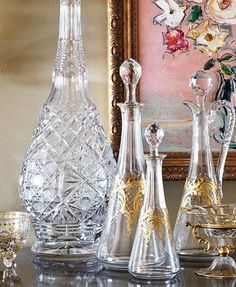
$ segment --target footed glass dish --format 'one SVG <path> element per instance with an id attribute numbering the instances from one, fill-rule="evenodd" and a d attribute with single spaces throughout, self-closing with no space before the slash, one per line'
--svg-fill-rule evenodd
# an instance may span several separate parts
<path id="1" fill-rule="evenodd" d="M 220 205 L 198 206 L 194 206 L 190 211 L 190 209 L 185 212 L 192 214 L 192 218 L 196 218 L 196 224 L 192 224 L 191 222 L 186 222 L 186 227 L 191 227 L 192 231 L 192 235 L 198 240 L 199 244 L 205 246 L 205 253 L 209 252 L 212 248 L 209 240 L 204 237 L 200 232 L 201 228 L 204 232 L 208 238 L 214 238 L 218 242 L 213 249 L 220 255 L 216 257 L 209 268 L 202 268 L 195 271 L 196 275 L 212 278 L 236 278 L 236 264 L 233 258 L 229 256 L 231 250 L 235 250 L 236 246 L 229 242 L 236 237 L 236 204 L 222 204 Z M 228 241 L 226 244 L 226 240 Z"/>

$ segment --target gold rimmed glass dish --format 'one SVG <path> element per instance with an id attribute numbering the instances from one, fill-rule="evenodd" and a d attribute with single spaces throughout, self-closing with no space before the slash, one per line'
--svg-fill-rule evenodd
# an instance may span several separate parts
<path id="1" fill-rule="evenodd" d="M 0 211 L 0 256 L 4 264 L 7 268 L 11 267 L 16 256 L 16 254 L 25 244 L 29 235 L 30 227 L 30 217 L 27 212 L 5 211 Z"/>
<path id="2" fill-rule="evenodd" d="M 190 209 L 186 210 L 186 212 L 191 213 L 196 220 L 197 224 L 189 222 L 186 222 L 186 226 L 189 226 L 192 230 L 193 236 L 198 240 L 199 244 L 205 245 L 205 250 L 206 252 L 212 249 L 218 252 L 219 256 L 215 258 L 210 267 L 208 268 L 202 268 L 195 271 L 196 275 L 212 278 L 229 278 L 236 277 L 236 264 L 233 258 L 229 256 L 230 252 L 236 248 L 232 243 L 232 239 L 236 237 L 236 203 L 234 204 L 208 205 L 209 206 L 194 206 Z M 209 240 L 210 238 L 217 242 L 213 248 Z M 204 235 L 202 235 L 201 230 L 204 231 Z M 206 234 L 207 238 L 204 238 Z"/>

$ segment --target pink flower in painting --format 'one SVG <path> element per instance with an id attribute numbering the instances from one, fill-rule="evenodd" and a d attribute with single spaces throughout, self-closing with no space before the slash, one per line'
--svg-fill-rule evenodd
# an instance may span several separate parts
<path id="1" fill-rule="evenodd" d="M 173 53 L 177 51 L 188 51 L 189 45 L 188 41 L 185 38 L 184 32 L 180 29 L 177 29 L 167 28 L 167 32 L 163 33 L 164 40 L 164 44 L 167 45 L 167 51 L 171 53 Z"/>

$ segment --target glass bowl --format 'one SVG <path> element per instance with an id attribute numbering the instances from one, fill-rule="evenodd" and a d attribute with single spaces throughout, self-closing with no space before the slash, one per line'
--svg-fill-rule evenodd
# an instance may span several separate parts
<path id="1" fill-rule="evenodd" d="M 30 218 L 29 214 L 25 212 L 5 211 L 0 211 L 0 255 L 3 262 L 6 267 L 11 267 L 18 251 L 23 247 L 26 242 L 29 235 L 30 227 Z"/>
<path id="2" fill-rule="evenodd" d="M 236 277 L 236 265 L 234 259 L 229 256 L 230 250 L 235 250 L 236 246 L 232 245 L 232 239 L 236 237 L 236 203 L 234 204 L 222 204 L 218 205 L 198 206 L 194 206 L 186 212 L 191 213 L 191 215 L 196 218 L 197 225 L 190 222 L 186 222 L 186 226 L 192 227 L 192 232 L 194 237 L 198 240 L 199 244 L 205 244 L 205 251 L 211 250 L 211 245 L 209 240 L 204 237 L 200 232 L 200 229 L 202 229 L 208 238 L 212 238 L 217 241 L 217 245 L 213 249 L 218 252 L 219 256 L 215 258 L 213 262 L 209 268 L 202 268 L 195 271 L 196 274 L 201 276 L 215 278 L 229 278 Z"/>

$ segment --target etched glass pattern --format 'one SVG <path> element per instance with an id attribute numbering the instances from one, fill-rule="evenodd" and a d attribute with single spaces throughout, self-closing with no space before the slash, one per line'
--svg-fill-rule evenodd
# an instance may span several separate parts
<path id="1" fill-rule="evenodd" d="M 53 80 L 51 94 L 42 110 L 37 128 L 33 136 L 23 164 L 20 182 L 20 193 L 23 205 L 32 216 L 38 242 L 33 246 L 33 251 L 38 253 L 69 254 L 92 254 L 101 231 L 106 209 L 115 167 L 115 162 L 103 130 L 97 110 L 88 95 L 83 55 L 80 25 L 80 0 L 67 1 L 61 1 L 59 43 L 53 75 Z"/>

